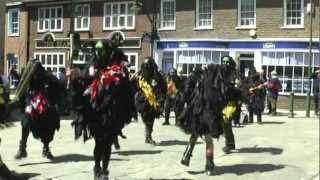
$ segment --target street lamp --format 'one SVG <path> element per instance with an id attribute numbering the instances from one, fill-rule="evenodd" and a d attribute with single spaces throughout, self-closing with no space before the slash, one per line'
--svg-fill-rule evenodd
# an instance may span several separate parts
<path id="1" fill-rule="evenodd" d="M 307 93 L 307 104 L 306 113 L 306 117 L 310 117 L 311 99 L 311 81 L 310 76 L 311 78 L 312 59 L 312 44 L 313 46 L 312 37 L 313 33 L 312 29 L 313 17 L 313 0 L 310 0 L 310 1 L 307 7 L 307 11 L 310 17 L 310 33 L 309 50 L 309 57 L 308 74 L 308 85 L 309 91 Z"/>
<path id="2" fill-rule="evenodd" d="M 157 6 L 156 5 L 157 1 L 153 0 L 152 5 L 153 3 L 153 9 L 152 16 L 148 16 L 149 20 L 150 20 L 151 28 L 151 32 L 145 32 L 142 36 L 142 40 L 147 39 L 149 42 L 150 40 L 151 48 L 150 53 L 151 55 L 149 56 L 153 57 L 154 51 L 154 44 L 155 40 L 159 40 L 160 39 L 158 34 L 157 25 L 157 15 L 156 11 Z M 143 0 L 135 0 L 132 9 L 135 13 L 139 12 L 143 7 Z"/>

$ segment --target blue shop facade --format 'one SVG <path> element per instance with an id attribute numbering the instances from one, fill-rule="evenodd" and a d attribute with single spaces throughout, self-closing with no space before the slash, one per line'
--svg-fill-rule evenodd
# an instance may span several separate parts
<path id="1" fill-rule="evenodd" d="M 285 95 L 293 92 L 298 95 L 305 95 L 309 90 L 308 69 L 310 61 L 309 52 L 309 43 L 308 39 L 288 40 L 276 40 L 272 39 L 262 40 L 189 40 L 160 40 L 155 43 L 155 59 L 162 71 L 167 72 L 173 68 L 180 70 L 183 75 L 188 75 L 195 66 L 201 66 L 205 64 L 220 64 L 222 56 L 229 55 L 235 59 L 239 63 L 241 76 L 246 76 L 250 68 L 256 68 L 257 72 L 264 70 L 268 76 L 274 69 L 278 74 L 278 76 L 282 83 L 283 88 L 281 94 Z M 320 66 L 319 45 L 319 40 L 313 42 L 311 59 L 312 73 Z"/>

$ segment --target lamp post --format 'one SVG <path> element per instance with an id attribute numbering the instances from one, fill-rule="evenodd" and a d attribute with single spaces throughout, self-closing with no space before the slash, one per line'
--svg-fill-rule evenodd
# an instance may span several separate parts
<path id="1" fill-rule="evenodd" d="M 310 18 L 310 33 L 309 50 L 309 57 L 308 74 L 308 85 L 309 91 L 307 93 L 307 102 L 306 113 L 306 117 L 310 117 L 311 99 L 311 81 L 310 76 L 311 78 L 312 59 L 312 44 L 313 46 L 312 38 L 313 32 L 312 28 L 313 18 L 313 0 L 310 0 L 308 7 L 308 11 Z"/>
<path id="2" fill-rule="evenodd" d="M 151 32 L 146 32 L 142 35 L 142 39 L 147 38 L 149 39 L 151 45 L 150 46 L 150 56 L 153 57 L 154 53 L 154 44 L 155 40 L 158 40 L 159 38 L 157 27 L 157 1 L 155 0 L 153 0 L 152 4 L 153 6 L 152 14 L 147 14 L 147 16 L 150 22 L 151 26 Z M 143 0 L 135 0 L 134 5 L 132 8 L 135 13 L 136 11 L 136 13 L 143 9 Z M 151 0 L 147 0 L 149 1 Z"/>

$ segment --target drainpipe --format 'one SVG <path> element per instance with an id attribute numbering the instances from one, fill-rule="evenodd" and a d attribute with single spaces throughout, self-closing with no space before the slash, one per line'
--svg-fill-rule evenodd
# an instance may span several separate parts
<path id="1" fill-rule="evenodd" d="M 30 56 L 30 7 L 27 7 L 26 5 L 26 10 L 25 8 L 27 15 L 27 28 L 26 26 L 27 32 L 27 36 L 26 40 L 27 46 L 27 51 L 26 55 L 27 59 L 26 58 L 26 62 L 25 66 L 26 65 L 28 61 L 31 57 Z M 20 69 L 21 71 L 21 68 Z"/>

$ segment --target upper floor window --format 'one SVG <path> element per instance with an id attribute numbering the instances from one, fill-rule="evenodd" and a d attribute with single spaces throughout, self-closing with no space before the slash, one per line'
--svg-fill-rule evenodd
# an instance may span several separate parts
<path id="1" fill-rule="evenodd" d="M 304 23 L 304 1 L 302 0 L 284 0 L 284 26 L 289 27 L 303 27 Z"/>
<path id="2" fill-rule="evenodd" d="M 75 30 L 80 31 L 84 31 L 82 30 L 88 31 L 90 28 L 90 5 L 88 4 L 83 4 L 81 5 L 77 5 L 75 8 L 76 15 L 75 18 Z"/>
<path id="3" fill-rule="evenodd" d="M 61 7 L 51 7 L 49 8 L 39 8 L 38 11 L 38 32 L 42 32 L 51 31 L 51 32 L 62 31 L 63 23 L 63 8 Z"/>
<path id="4" fill-rule="evenodd" d="M 113 3 L 105 3 L 104 6 L 104 17 L 103 28 L 104 30 L 123 29 L 134 29 L 135 25 L 135 17 L 133 9 L 132 11 L 133 3 L 134 2 L 117 2 Z"/>
<path id="5" fill-rule="evenodd" d="M 161 29 L 175 29 L 176 15 L 176 4 L 175 0 L 162 0 L 161 3 L 161 19 L 160 26 L 161 24 Z"/>
<path id="6" fill-rule="evenodd" d="M 125 55 L 129 63 L 130 69 L 132 71 L 137 72 L 138 70 L 138 53 L 129 52 L 125 52 Z"/>
<path id="7" fill-rule="evenodd" d="M 256 24 L 256 0 L 238 0 L 238 26 L 241 27 L 255 28 Z"/>
<path id="8" fill-rule="evenodd" d="M 8 12 L 8 35 L 11 36 L 19 36 L 19 9 L 9 9 Z"/>
<path id="9" fill-rule="evenodd" d="M 197 3 L 196 8 L 197 6 L 196 15 L 196 24 L 197 28 L 207 28 L 211 29 L 213 24 L 212 22 L 213 16 L 212 7 L 213 9 L 213 0 L 197 0 Z"/>

